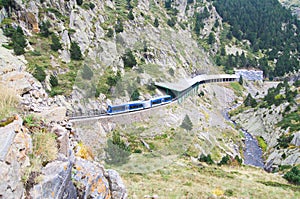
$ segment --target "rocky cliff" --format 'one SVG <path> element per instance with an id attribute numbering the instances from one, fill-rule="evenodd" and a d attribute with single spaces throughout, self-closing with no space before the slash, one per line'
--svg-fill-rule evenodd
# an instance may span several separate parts
<path id="1" fill-rule="evenodd" d="M 246 130 L 251 134 L 261 140 L 261 142 L 265 142 L 264 150 L 265 168 L 268 170 L 277 170 L 279 166 L 288 165 L 298 165 L 300 162 L 299 155 L 299 129 L 294 127 L 299 121 L 299 94 L 297 94 L 298 87 L 299 85 L 294 83 L 297 78 L 293 78 L 294 81 L 285 84 L 285 89 L 282 83 L 278 84 L 277 87 L 278 92 L 277 94 L 274 88 L 265 93 L 265 97 L 260 96 L 253 93 L 252 95 L 256 95 L 256 99 L 259 101 L 259 105 L 254 108 L 249 108 L 234 116 L 232 118 Z M 271 97 L 275 91 L 275 96 Z M 267 103 L 269 105 L 261 105 Z"/>

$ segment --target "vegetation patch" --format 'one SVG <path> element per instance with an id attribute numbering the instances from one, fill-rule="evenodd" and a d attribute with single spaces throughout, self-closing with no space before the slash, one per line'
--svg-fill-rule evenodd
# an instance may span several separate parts
<path id="1" fill-rule="evenodd" d="M 267 148 L 267 144 L 263 138 L 262 136 L 257 136 L 256 138 L 258 142 L 258 143 L 261 148 L 263 152 L 266 152 Z"/>
<path id="2" fill-rule="evenodd" d="M 299 186 L 295 186 L 287 184 L 279 183 L 280 182 L 266 181 L 258 181 L 258 182 L 267 186 L 276 187 L 287 189 L 290 189 L 294 191 L 300 192 L 300 188 Z"/>
<path id="3" fill-rule="evenodd" d="M 10 115 L 17 110 L 18 103 L 19 101 L 17 97 L 17 92 L 13 89 L 8 87 L 1 84 L 0 85 L 0 120 Z"/>

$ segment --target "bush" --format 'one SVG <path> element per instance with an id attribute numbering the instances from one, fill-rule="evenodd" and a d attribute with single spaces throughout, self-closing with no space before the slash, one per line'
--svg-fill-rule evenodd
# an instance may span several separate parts
<path id="1" fill-rule="evenodd" d="M 265 141 L 262 136 L 258 136 L 257 138 L 259 146 L 260 146 L 263 152 L 266 152 L 267 148 L 267 145 Z"/>
<path id="2" fill-rule="evenodd" d="M 290 171 L 286 173 L 283 177 L 284 178 L 289 182 L 297 185 L 300 185 L 300 171 L 297 167 L 293 167 Z"/>
<path id="3" fill-rule="evenodd" d="M 58 80 L 56 76 L 52 75 L 50 77 L 50 83 L 52 87 L 54 87 L 58 86 Z"/>
<path id="4" fill-rule="evenodd" d="M 62 49 L 62 46 L 59 40 L 58 36 L 57 36 L 54 34 L 53 33 L 51 38 L 52 40 L 52 44 L 50 46 L 53 51 L 59 51 L 57 50 Z"/>
<path id="5" fill-rule="evenodd" d="M 159 27 L 159 22 L 157 18 L 155 18 L 154 22 L 153 26 L 154 24 L 154 27 Z"/>
<path id="6" fill-rule="evenodd" d="M 130 154 L 131 154 L 130 149 L 130 147 L 126 146 L 125 142 L 120 138 L 120 134 L 116 132 L 113 132 L 113 136 L 112 139 L 108 139 L 107 144 L 107 148 L 105 148 L 106 156 L 105 162 L 109 164 L 120 165 L 124 164 L 124 163 L 128 162 Z"/>
<path id="7" fill-rule="evenodd" d="M 206 156 L 203 154 L 202 153 L 198 159 L 200 162 L 207 162 L 205 163 L 212 165 L 210 164 L 214 164 L 214 161 L 212 159 L 210 154 L 209 154 Z"/>
<path id="8" fill-rule="evenodd" d="M 82 54 L 80 48 L 76 42 L 71 42 L 71 50 L 70 48 L 71 59 L 76 60 L 82 60 Z"/>
<path id="9" fill-rule="evenodd" d="M 228 154 L 225 156 L 223 156 L 221 160 L 218 164 L 219 166 L 224 165 L 228 165 L 230 162 L 230 156 Z"/>
<path id="10" fill-rule="evenodd" d="M 139 93 L 138 89 L 135 89 L 131 95 L 130 97 L 132 101 L 139 100 L 140 93 Z"/>
<path id="11" fill-rule="evenodd" d="M 122 21 L 119 19 L 118 19 L 116 24 L 115 27 L 115 32 L 118 33 L 125 31 L 124 30 Z"/>
<path id="12" fill-rule="evenodd" d="M 81 6 L 83 4 L 83 0 L 76 0 L 77 5 Z"/>
<path id="13" fill-rule="evenodd" d="M 244 105 L 247 106 L 251 106 L 253 108 L 257 106 L 257 104 L 256 100 L 252 97 L 250 93 L 249 93 L 244 102 Z"/>
<path id="14" fill-rule="evenodd" d="M 188 115 L 186 114 L 183 120 L 181 125 L 179 126 L 182 128 L 188 131 L 192 130 L 193 126 L 193 124 Z"/>
<path id="15" fill-rule="evenodd" d="M 106 36 L 110 38 L 112 38 L 114 34 L 114 33 L 113 29 L 109 28 L 107 33 Z"/>
<path id="16" fill-rule="evenodd" d="M 127 17 L 128 17 L 129 20 L 134 20 L 134 16 L 132 12 L 132 10 L 130 10 Z"/>
<path id="17" fill-rule="evenodd" d="M 33 75 L 38 81 L 43 82 L 45 80 L 46 76 L 46 74 L 43 67 L 39 66 L 35 66 L 35 69 Z"/>
<path id="18" fill-rule="evenodd" d="M 124 63 L 125 68 L 126 67 L 130 67 L 131 68 L 137 64 L 136 60 L 131 50 L 129 49 L 127 49 L 125 54 L 124 54 L 122 58 Z"/>
<path id="19" fill-rule="evenodd" d="M 24 54 L 25 52 L 24 48 L 27 46 L 27 42 L 26 41 L 25 36 L 21 27 L 19 26 L 15 29 L 9 25 L 4 29 L 4 35 L 8 37 L 11 37 L 11 41 L 12 41 L 9 45 L 10 47 L 11 45 L 13 49 L 15 54 L 18 55 Z"/>
<path id="20" fill-rule="evenodd" d="M 49 21 L 42 21 L 40 24 L 40 34 L 44 37 L 48 37 L 50 34 L 49 27 L 50 29 L 51 25 Z"/>
<path id="21" fill-rule="evenodd" d="M 287 148 L 292 140 L 294 136 L 295 135 L 286 135 L 285 134 L 281 135 L 277 140 L 278 144 L 279 147 L 283 148 Z"/>
<path id="22" fill-rule="evenodd" d="M 243 85 L 243 77 L 241 75 L 239 78 L 239 84 L 242 85 Z"/>
<path id="23" fill-rule="evenodd" d="M 167 24 L 171 27 L 174 27 L 176 23 L 175 19 L 173 18 L 167 20 Z"/>

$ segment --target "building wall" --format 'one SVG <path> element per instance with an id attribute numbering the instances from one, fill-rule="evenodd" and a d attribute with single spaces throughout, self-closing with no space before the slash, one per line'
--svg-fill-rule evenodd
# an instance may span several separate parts
<path id="1" fill-rule="evenodd" d="M 242 76 L 244 80 L 245 79 L 254 81 L 257 80 L 263 80 L 263 71 L 259 70 L 253 70 L 239 69 L 235 69 L 235 74 L 238 76 Z"/>

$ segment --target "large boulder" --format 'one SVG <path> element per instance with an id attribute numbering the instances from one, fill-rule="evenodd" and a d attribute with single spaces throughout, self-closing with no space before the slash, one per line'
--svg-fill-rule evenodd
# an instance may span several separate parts
<path id="1" fill-rule="evenodd" d="M 105 171 L 103 167 L 99 164 L 95 162 L 88 161 L 77 157 L 73 168 L 72 179 L 75 184 L 78 191 L 78 197 L 81 198 L 96 198 L 103 199 L 110 198 L 111 196 L 110 186 L 108 181 L 105 176 Z"/>
<path id="2" fill-rule="evenodd" d="M 36 185 L 35 184 L 31 190 L 30 189 L 30 194 L 32 198 L 40 199 L 44 198 L 75 199 L 77 198 L 76 191 L 75 187 L 72 182 L 71 177 L 73 163 L 71 161 L 67 160 L 58 160 L 48 164 L 47 166 L 42 169 L 41 174 L 42 181 Z"/>
<path id="3" fill-rule="evenodd" d="M 128 197 L 127 194 L 127 192 L 124 184 L 119 174 L 119 173 L 114 170 L 109 169 L 108 171 L 107 169 L 108 178 L 109 184 L 110 182 L 110 186 L 112 197 L 114 199 L 124 199 Z"/>
<path id="4" fill-rule="evenodd" d="M 1 182 L 0 185 L 0 194 L 1 198 L 21 198 L 24 194 L 24 188 L 23 184 L 21 180 L 22 173 L 22 168 L 23 168 L 29 165 L 28 153 L 31 151 L 31 139 L 29 135 L 25 131 L 22 127 L 22 119 L 17 116 L 13 122 L 8 125 L 4 127 L 0 128 L 0 175 Z"/>

